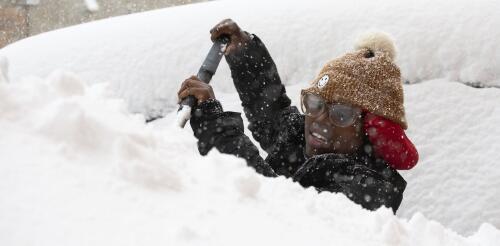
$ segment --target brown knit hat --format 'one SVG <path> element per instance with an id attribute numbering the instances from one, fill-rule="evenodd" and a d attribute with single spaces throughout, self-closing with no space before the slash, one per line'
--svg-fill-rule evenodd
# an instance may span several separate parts
<path id="1" fill-rule="evenodd" d="M 328 103 L 338 102 L 343 103 L 348 103 L 359 107 L 372 113 L 386 118 L 399 124 L 403 129 L 407 129 L 407 122 L 405 116 L 403 101 L 403 90 L 400 71 L 398 67 L 393 63 L 396 55 L 395 47 L 392 40 L 387 34 L 381 33 L 369 33 L 360 38 L 356 45 L 356 51 L 348 53 L 341 57 L 328 62 L 322 69 L 318 76 L 312 82 L 312 87 L 302 90 L 302 94 L 307 93 L 311 93 L 319 95 Z"/>

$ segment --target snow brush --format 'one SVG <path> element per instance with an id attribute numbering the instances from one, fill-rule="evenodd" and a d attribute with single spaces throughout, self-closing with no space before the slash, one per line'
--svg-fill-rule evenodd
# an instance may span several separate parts
<path id="1" fill-rule="evenodd" d="M 222 58 L 226 45 L 229 41 L 229 37 L 222 37 L 216 40 L 215 40 L 196 76 L 202 81 L 208 84 L 215 73 Z M 183 128 L 191 116 L 191 112 L 192 108 L 196 105 L 197 99 L 193 96 L 188 96 L 179 103 L 179 108 L 177 112 L 177 123 L 179 127 Z"/>

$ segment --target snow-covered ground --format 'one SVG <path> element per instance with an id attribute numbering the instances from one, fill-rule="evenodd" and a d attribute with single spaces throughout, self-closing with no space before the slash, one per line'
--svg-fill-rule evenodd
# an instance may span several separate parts
<path id="1" fill-rule="evenodd" d="M 497 106 L 500 90 L 495 88 L 477 89 L 463 85 L 464 82 L 481 82 L 485 85 L 500 85 L 500 52 L 495 42 L 500 39 L 500 17 L 493 14 L 500 4 L 493 1 L 418 1 L 387 1 L 380 3 L 364 0 L 349 2 L 313 1 L 274 1 L 273 5 L 233 0 L 190 5 L 105 20 L 49 33 L 27 39 L 0 50 L 0 204 L 0 245 L 135 245 L 139 244 L 196 245 L 314 244 L 353 245 L 496 245 L 500 240 L 500 171 L 496 165 L 500 157 L 500 110 Z M 267 179 L 258 175 L 241 160 L 212 151 L 207 158 L 198 156 L 195 140 L 190 129 L 180 130 L 174 126 L 175 91 L 182 80 L 196 71 L 210 45 L 206 31 L 221 19 L 229 16 L 237 20 L 243 28 L 258 34 L 268 45 L 291 97 L 297 103 L 299 91 L 316 73 L 325 61 L 352 49 L 355 37 L 363 31 L 377 29 L 392 33 L 399 48 L 399 61 L 406 79 L 419 84 L 405 85 L 405 103 L 409 125 L 408 134 L 420 152 L 421 160 L 414 169 L 402 173 L 409 183 L 397 217 L 386 209 L 369 212 L 350 202 L 344 196 L 305 190 L 285 178 Z M 232 90 L 228 67 L 224 62 L 214 79 L 215 92 L 227 110 L 241 111 L 237 95 Z M 144 115 L 129 113 L 140 112 L 149 115 L 163 110 L 167 117 L 151 124 L 144 124 Z M 62 71 L 58 69 L 74 71 L 77 75 Z"/>

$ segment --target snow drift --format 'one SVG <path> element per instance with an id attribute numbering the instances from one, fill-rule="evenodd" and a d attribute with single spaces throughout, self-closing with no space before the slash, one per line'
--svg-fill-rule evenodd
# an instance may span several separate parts
<path id="1" fill-rule="evenodd" d="M 275 244 L 298 245 L 495 245 L 500 237 L 500 231 L 485 222 L 469 237 L 461 236 L 419 213 L 413 214 L 408 220 L 394 216 L 389 209 L 383 208 L 373 212 L 363 209 L 340 194 L 318 193 L 313 189 L 305 189 L 285 178 L 264 178 L 239 159 L 212 151 L 206 158 L 197 154 L 191 131 L 179 129 L 170 122 L 174 115 L 170 114 L 164 120 L 145 125 L 143 116 L 128 113 L 122 100 L 109 98 L 108 89 L 102 84 L 88 86 L 74 74 L 58 71 L 43 79 L 32 77 L 16 84 L 0 83 L 0 194 L 0 244 L 7 245 L 249 245 Z M 430 92 L 434 87 L 428 83 L 416 86 L 415 91 Z M 236 95 L 222 95 L 222 101 L 234 100 Z M 440 165 L 456 165 L 451 161 Z M 460 94 L 470 88 L 464 87 Z M 422 165 L 429 164 L 425 159 Z"/>
<path id="2" fill-rule="evenodd" d="M 0 50 L 0 193 L 0 245 L 36 244 L 41 245 L 152 244 L 187 245 L 281 244 L 404 245 L 495 245 L 500 239 L 500 205 L 498 161 L 500 157 L 500 114 L 497 104 L 500 93 L 497 89 L 474 89 L 460 83 L 478 82 L 492 86 L 500 86 L 500 53 L 498 47 L 500 18 L 495 12 L 500 7 L 497 1 L 392 1 L 376 2 L 364 0 L 353 1 L 273 1 L 273 6 L 266 2 L 233 0 L 197 4 L 114 18 L 60 30 L 26 39 Z M 290 97 L 297 103 L 300 88 L 305 87 L 325 62 L 352 49 L 356 36 L 368 30 L 383 30 L 394 35 L 398 49 L 398 60 L 407 81 L 421 83 L 404 86 L 409 127 L 408 134 L 419 150 L 421 159 L 416 168 L 402 173 L 409 183 L 397 218 L 384 209 L 371 213 L 350 202 L 340 194 L 316 194 L 282 178 L 266 179 L 256 174 L 239 159 L 214 152 L 204 159 L 198 155 L 195 140 L 190 130 L 181 131 L 174 127 L 175 92 L 183 79 L 196 72 L 210 45 L 208 31 L 216 22 L 231 16 L 244 28 L 259 35 L 267 45 L 275 60 Z M 226 110 L 241 111 L 238 96 L 234 93 L 227 65 L 223 62 L 214 80 L 215 92 Z M 149 125 L 144 124 L 144 117 L 165 114 L 167 118 Z M 57 69 L 72 70 L 78 75 L 61 71 L 52 72 Z"/>
<path id="3" fill-rule="evenodd" d="M 11 77 L 16 80 L 27 74 L 31 74 L 44 77 L 54 70 L 62 68 L 75 72 L 91 83 L 110 82 L 119 96 L 126 99 L 132 111 L 155 115 L 165 113 L 165 109 L 172 109 L 176 101 L 174 94 L 179 83 L 188 76 L 196 72 L 210 46 L 209 29 L 222 19 L 230 17 L 237 21 L 243 28 L 260 36 L 267 45 L 278 66 L 283 81 L 289 85 L 310 81 L 327 61 L 352 49 L 355 38 L 368 30 L 380 30 L 392 34 L 399 50 L 398 61 L 406 80 L 413 82 L 444 77 L 454 81 L 500 86 L 500 53 L 497 42 L 500 38 L 500 17 L 498 13 L 500 2 L 488 0 L 470 1 L 465 0 L 417 1 L 406 0 L 372 1 L 368 0 L 342 1 L 316 0 L 312 2 L 301 0 L 255 1 L 230 0 L 202 3 L 113 18 L 64 29 L 32 37 L 8 46 L 0 52 L 9 58 L 12 66 Z M 228 67 L 223 65 L 213 80 L 218 90 L 232 91 Z"/>

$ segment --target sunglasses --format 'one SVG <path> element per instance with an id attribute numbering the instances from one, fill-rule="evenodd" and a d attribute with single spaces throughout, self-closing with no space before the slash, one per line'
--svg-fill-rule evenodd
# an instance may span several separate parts
<path id="1" fill-rule="evenodd" d="M 317 117 L 321 115 L 326 112 L 328 112 L 329 120 L 335 125 L 339 127 L 347 127 L 353 125 L 356 121 L 356 119 L 361 117 L 361 109 L 356 107 L 351 106 L 344 104 L 337 103 L 331 104 L 326 103 L 323 98 L 317 95 L 308 93 L 301 96 L 301 108 L 304 114 L 311 117 Z"/>

